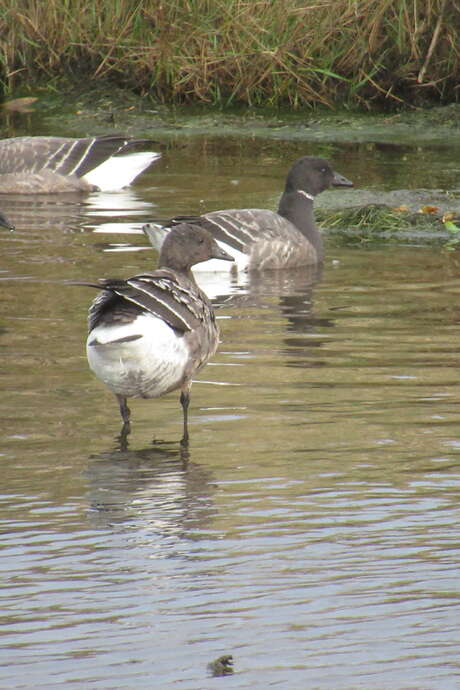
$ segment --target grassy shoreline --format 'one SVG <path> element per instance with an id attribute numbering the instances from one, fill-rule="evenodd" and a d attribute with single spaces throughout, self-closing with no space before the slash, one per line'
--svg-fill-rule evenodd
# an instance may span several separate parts
<path id="1" fill-rule="evenodd" d="M 341 209 L 316 209 L 316 218 L 321 228 L 327 230 L 328 236 L 336 239 L 342 244 L 355 245 L 410 241 L 425 245 L 443 246 L 447 250 L 453 250 L 457 248 L 460 242 L 460 214 L 450 213 L 442 213 L 438 207 L 425 207 L 416 212 L 412 212 L 404 208 L 393 208 L 384 204 L 370 204 L 362 206 L 349 207 Z"/>
<path id="2" fill-rule="evenodd" d="M 372 109 L 454 102 L 459 100 L 460 48 L 458 10 L 449 0 L 402 0 L 394 3 L 383 0 L 320 0 L 305 2 L 293 0 L 170 0 L 166 3 L 125 0 L 107 0 L 103 6 L 82 1 L 52 0 L 43 3 L 24 0 L 3 0 L 0 9 L 0 88 L 5 95 L 37 80 L 48 80 L 51 87 L 62 79 L 90 80 L 95 87 L 98 81 L 110 79 L 119 86 L 131 89 L 161 103 L 200 102 L 223 106 L 233 104 L 288 106 L 292 108 L 339 105 Z"/>

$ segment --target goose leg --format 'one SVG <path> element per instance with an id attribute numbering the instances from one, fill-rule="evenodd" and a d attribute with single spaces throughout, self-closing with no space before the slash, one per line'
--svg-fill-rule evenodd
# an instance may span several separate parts
<path id="1" fill-rule="evenodd" d="M 183 437 L 181 441 L 181 445 L 188 445 L 189 438 L 188 429 L 188 410 L 190 399 L 190 395 L 189 390 L 185 391 L 182 391 L 180 397 L 180 402 L 182 407 L 183 413 Z"/>
<path id="2" fill-rule="evenodd" d="M 121 452 L 125 452 L 128 448 L 128 436 L 131 430 L 129 422 L 128 423 L 124 423 L 122 427 L 119 435 L 117 438 L 118 444 L 118 448 Z"/>
<path id="3" fill-rule="evenodd" d="M 123 396 L 116 394 L 117 399 L 119 404 L 120 413 L 124 423 L 124 427 L 130 427 L 130 411 L 127 405 L 127 398 Z"/>

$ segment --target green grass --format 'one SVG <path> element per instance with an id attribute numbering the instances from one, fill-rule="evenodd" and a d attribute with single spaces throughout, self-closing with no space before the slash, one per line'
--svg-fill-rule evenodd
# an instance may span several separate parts
<path id="1" fill-rule="evenodd" d="M 460 50 L 458 8 L 449 0 L 309 0 L 170 0 L 163 2 L 137 0 L 106 0 L 103 4 L 79 0 L 3 0 L 0 7 L 0 83 L 5 95 L 20 86 L 45 78 L 55 81 L 60 75 L 93 81 L 109 78 L 119 85 L 150 96 L 160 102 L 203 102 L 222 106 L 235 103 L 295 107 L 338 104 L 363 107 L 455 101 L 459 96 Z"/>
<path id="2" fill-rule="evenodd" d="M 320 227 L 339 238 L 341 243 L 356 244 L 387 242 L 392 239 L 413 241 L 417 241 L 423 244 L 441 243 L 447 248 L 453 248 L 460 242 L 458 220 L 454 219 L 454 214 L 441 214 L 437 212 L 410 212 L 391 208 L 384 205 L 370 204 L 365 206 L 353 207 L 337 210 L 316 209 L 315 214 Z"/>

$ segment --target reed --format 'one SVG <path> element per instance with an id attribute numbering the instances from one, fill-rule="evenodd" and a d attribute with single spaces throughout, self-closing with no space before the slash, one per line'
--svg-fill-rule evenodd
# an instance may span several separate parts
<path id="1" fill-rule="evenodd" d="M 0 8 L 0 79 L 3 92 L 10 93 L 19 86 L 69 76 L 76 81 L 108 79 L 162 102 L 206 102 L 223 106 L 234 103 L 296 107 L 321 105 L 379 106 L 454 101 L 459 98 L 458 77 L 460 70 L 460 30 L 457 5 L 449 0 L 219 0 L 107 0 L 103 3 L 91 3 L 86 0 L 2 0 Z"/>

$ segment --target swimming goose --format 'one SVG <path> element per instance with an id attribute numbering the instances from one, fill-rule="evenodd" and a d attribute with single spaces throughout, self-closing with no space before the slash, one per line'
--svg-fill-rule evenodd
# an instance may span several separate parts
<path id="1" fill-rule="evenodd" d="M 224 249 L 235 257 L 238 270 L 278 269 L 303 266 L 319 263 L 323 260 L 323 244 L 321 235 L 314 222 L 313 202 L 316 195 L 332 186 L 354 186 L 351 181 L 332 170 L 328 162 L 321 158 L 305 156 L 295 161 L 288 174 L 277 212 L 260 209 L 236 209 L 216 211 L 195 217 L 178 217 L 164 223 L 149 223 L 142 227 L 154 248 L 159 249 L 169 229 L 179 222 L 187 222 L 207 229 Z M 212 271 L 226 270 L 211 261 L 200 265 L 197 270 Z"/>
<path id="2" fill-rule="evenodd" d="M 2 211 L 0 211 L 0 226 L 5 228 L 11 231 L 15 230 L 15 229 L 14 225 L 13 225 Z"/>
<path id="3" fill-rule="evenodd" d="M 116 135 L 106 135 L 78 139 L 70 138 L 36 136 L 32 137 L 28 136 L 0 140 L 0 193 L 27 194 L 103 191 L 115 191 L 127 186 L 152 163 L 160 158 L 161 154 L 149 151 L 133 151 L 135 149 L 152 143 L 148 140 Z"/>
<path id="4" fill-rule="evenodd" d="M 87 350 L 89 366 L 98 378 L 104 382 L 117 398 L 123 423 L 122 435 L 129 433 L 130 412 L 126 402 L 129 397 L 155 398 L 180 388 L 180 401 L 183 411 L 183 444 L 188 442 L 187 414 L 192 376 L 204 366 L 217 349 L 219 333 L 211 303 L 197 285 L 190 269 L 194 264 L 211 258 L 233 261 L 232 257 L 220 248 L 208 232 L 202 228 L 181 223 L 169 233 L 161 250 L 158 269 L 151 273 L 140 274 L 126 280 L 101 279 L 94 283 L 79 283 L 102 290 L 89 308 Z"/>

